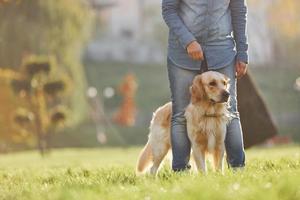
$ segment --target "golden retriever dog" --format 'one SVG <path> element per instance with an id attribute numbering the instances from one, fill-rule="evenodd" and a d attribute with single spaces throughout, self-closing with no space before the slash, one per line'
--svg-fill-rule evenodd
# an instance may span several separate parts
<path id="1" fill-rule="evenodd" d="M 206 153 L 211 153 L 213 158 L 214 168 L 221 171 L 223 170 L 223 159 L 225 150 L 225 146 L 224 142 L 226 133 L 226 126 L 230 119 L 230 115 L 228 109 L 229 91 L 229 78 L 219 72 L 209 71 L 195 77 L 190 88 L 191 100 L 185 111 L 185 115 L 187 122 L 187 132 L 192 145 L 192 152 L 198 171 L 206 172 L 206 162 L 205 157 Z M 150 132 L 148 137 L 148 141 L 144 148 L 141 152 L 137 163 L 136 172 L 139 174 L 145 172 L 145 171 L 151 163 L 150 174 L 156 174 L 159 168 L 161 163 L 171 147 L 170 136 L 170 132 L 172 108 L 172 103 L 169 102 L 158 108 L 153 114 L 150 126 Z"/>

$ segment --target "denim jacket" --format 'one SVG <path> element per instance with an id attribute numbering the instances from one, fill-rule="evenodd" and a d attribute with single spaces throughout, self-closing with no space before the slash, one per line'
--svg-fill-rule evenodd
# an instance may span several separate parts
<path id="1" fill-rule="evenodd" d="M 165 21 L 169 28 L 168 51 L 168 57 L 178 66 L 190 69 L 199 69 L 201 65 L 201 61 L 195 61 L 188 56 L 186 49 L 188 44 L 196 39 L 200 43 L 206 55 L 209 69 L 216 69 L 224 67 L 232 63 L 234 59 L 248 63 L 248 48 L 246 32 L 246 18 L 247 8 L 244 0 L 162 0 L 162 14 Z"/>

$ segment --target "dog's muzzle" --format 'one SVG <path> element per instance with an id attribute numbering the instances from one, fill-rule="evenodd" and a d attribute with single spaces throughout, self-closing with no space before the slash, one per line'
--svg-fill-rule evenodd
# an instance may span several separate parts
<path id="1" fill-rule="evenodd" d="M 230 95 L 231 94 L 227 91 L 224 91 L 222 94 L 221 102 L 223 103 L 228 102 Z"/>

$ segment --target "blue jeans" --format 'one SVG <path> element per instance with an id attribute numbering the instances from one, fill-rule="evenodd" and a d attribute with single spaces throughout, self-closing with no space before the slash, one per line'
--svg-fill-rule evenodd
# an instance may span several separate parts
<path id="1" fill-rule="evenodd" d="M 180 171 L 189 168 L 189 164 L 191 145 L 187 135 L 186 120 L 184 114 L 185 108 L 190 102 L 190 97 L 189 88 L 195 76 L 199 74 L 201 70 L 194 70 L 184 69 L 176 66 L 169 58 L 167 64 L 168 70 L 168 74 L 171 93 L 172 106 L 171 129 L 171 139 L 173 159 L 172 162 L 172 169 L 175 171 Z M 232 113 L 233 117 L 227 127 L 225 142 L 225 145 L 228 165 L 233 168 L 244 167 L 245 163 L 245 157 L 243 141 L 243 137 L 237 104 L 236 83 L 234 61 L 229 66 L 213 70 L 227 75 L 230 79 L 230 112 Z"/>

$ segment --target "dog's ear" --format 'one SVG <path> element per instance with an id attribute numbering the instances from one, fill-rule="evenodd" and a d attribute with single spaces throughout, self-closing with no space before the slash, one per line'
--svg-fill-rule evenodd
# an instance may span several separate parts
<path id="1" fill-rule="evenodd" d="M 190 86 L 190 90 L 191 98 L 192 103 L 195 103 L 200 101 L 204 99 L 205 97 L 205 93 L 201 78 L 199 77 L 198 77 L 194 79 L 192 86 Z"/>

